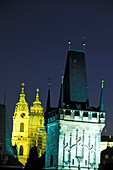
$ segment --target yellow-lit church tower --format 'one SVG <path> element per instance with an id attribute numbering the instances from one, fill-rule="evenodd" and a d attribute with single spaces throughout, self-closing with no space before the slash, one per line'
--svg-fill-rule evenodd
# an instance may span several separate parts
<path id="1" fill-rule="evenodd" d="M 18 148 L 18 157 L 20 162 L 21 162 L 24 166 L 26 162 L 29 154 L 29 146 L 28 129 L 29 113 L 28 103 L 27 103 L 25 99 L 24 88 L 24 83 L 22 83 L 22 90 L 20 96 L 19 101 L 16 105 L 14 114 L 13 119 L 13 124 L 12 141 L 12 145 L 15 145 L 15 142 Z"/>
<path id="2" fill-rule="evenodd" d="M 39 100 L 39 94 L 38 96 L 39 89 L 37 89 L 36 99 L 33 103 L 33 106 L 30 107 L 30 111 L 29 126 L 28 124 L 29 128 L 29 132 L 30 144 L 30 148 L 34 146 L 35 144 L 37 147 L 39 157 L 45 153 L 46 149 L 46 133 L 44 125 L 44 116 L 43 107 L 41 106 L 41 102 Z"/>
<path id="3" fill-rule="evenodd" d="M 12 140 L 12 144 L 14 147 L 15 143 L 16 143 L 18 150 L 18 158 L 20 162 L 24 165 L 26 164 L 27 160 L 28 157 L 29 159 L 29 154 L 30 150 L 34 145 L 37 146 L 37 149 L 39 157 L 43 155 L 45 153 L 46 149 L 46 133 L 44 125 L 44 117 L 43 106 L 42 108 L 41 103 L 39 100 L 39 93 L 38 95 L 39 90 L 37 89 L 36 99 L 33 103 L 33 106 L 30 107 L 30 112 L 29 110 L 28 103 L 26 102 L 24 90 L 24 83 L 22 83 L 22 88 L 20 96 L 19 101 L 16 105 L 14 114 L 13 119 L 13 125 Z"/>

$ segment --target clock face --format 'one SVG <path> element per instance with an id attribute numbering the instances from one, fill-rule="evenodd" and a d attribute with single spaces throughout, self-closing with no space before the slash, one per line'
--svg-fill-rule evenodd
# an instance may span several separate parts
<path id="1" fill-rule="evenodd" d="M 25 115 L 25 113 L 22 113 L 21 116 L 23 119 Z"/>
<path id="2" fill-rule="evenodd" d="M 25 107 L 23 106 L 20 108 L 23 110 L 25 110 Z"/>

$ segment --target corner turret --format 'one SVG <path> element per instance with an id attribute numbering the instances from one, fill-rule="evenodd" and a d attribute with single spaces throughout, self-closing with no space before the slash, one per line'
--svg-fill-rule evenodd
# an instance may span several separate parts
<path id="1" fill-rule="evenodd" d="M 104 106 L 103 93 L 103 88 L 104 80 L 102 80 L 102 85 L 101 90 L 100 101 L 99 108 L 100 106 L 100 111 L 104 111 Z"/>

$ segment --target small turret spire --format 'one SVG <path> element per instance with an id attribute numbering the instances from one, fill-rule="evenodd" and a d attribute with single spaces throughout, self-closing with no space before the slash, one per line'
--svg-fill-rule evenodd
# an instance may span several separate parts
<path id="1" fill-rule="evenodd" d="M 33 107 L 32 105 L 30 108 L 31 115 L 43 114 L 43 107 L 41 106 L 41 102 L 39 100 L 39 90 L 37 87 L 36 92 L 37 92 L 36 95 L 36 99 L 33 103 Z"/>
<path id="2" fill-rule="evenodd" d="M 36 91 L 37 91 L 36 97 L 36 101 L 39 102 L 39 93 L 38 95 L 39 89 L 37 87 Z"/>
<path id="3" fill-rule="evenodd" d="M 104 111 L 104 107 L 103 94 L 103 88 L 104 80 L 102 80 L 101 93 L 100 99 L 100 103 L 99 108 L 100 106 L 100 111 Z"/>
<path id="4" fill-rule="evenodd" d="M 37 105 L 41 105 L 41 102 L 39 100 L 39 96 L 38 92 L 39 94 L 39 89 L 37 87 L 36 92 L 37 92 L 36 95 L 36 99 L 33 103 L 33 106 Z"/>
<path id="5" fill-rule="evenodd" d="M 103 89 L 104 80 L 102 80 L 102 87 Z"/>
<path id="6" fill-rule="evenodd" d="M 69 39 L 68 44 L 68 49 L 70 52 L 70 47 L 71 41 Z"/>
<path id="7" fill-rule="evenodd" d="M 85 45 L 86 45 L 85 41 L 86 37 L 84 35 L 83 40 L 83 45 L 82 43 L 83 47 L 83 51 L 85 54 Z"/>
<path id="8" fill-rule="evenodd" d="M 63 108 L 63 82 L 64 76 L 62 74 L 62 79 L 60 92 L 59 103 L 58 107 L 61 108 L 59 107 Z"/>
<path id="9" fill-rule="evenodd" d="M 49 84 L 48 95 L 46 107 L 46 111 L 47 113 L 50 108 L 50 88 L 51 84 L 50 79 L 49 77 Z"/>
<path id="10" fill-rule="evenodd" d="M 6 105 L 6 91 L 5 89 L 4 101 L 4 105 Z"/>
<path id="11" fill-rule="evenodd" d="M 22 83 L 22 87 L 20 97 L 19 101 L 23 103 L 23 102 L 27 102 L 25 100 L 25 96 L 24 89 L 25 83 Z"/>
<path id="12" fill-rule="evenodd" d="M 62 85 L 63 83 L 64 75 L 62 75 Z"/>

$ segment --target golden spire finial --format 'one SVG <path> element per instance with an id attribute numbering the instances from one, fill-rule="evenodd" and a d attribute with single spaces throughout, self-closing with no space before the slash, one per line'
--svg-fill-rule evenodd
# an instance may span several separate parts
<path id="1" fill-rule="evenodd" d="M 22 83 L 22 89 L 21 93 L 24 94 L 24 89 L 25 83 Z"/>
<path id="2" fill-rule="evenodd" d="M 36 91 L 37 91 L 36 97 L 36 101 L 39 102 L 39 93 L 38 95 L 39 89 L 37 87 Z"/>

